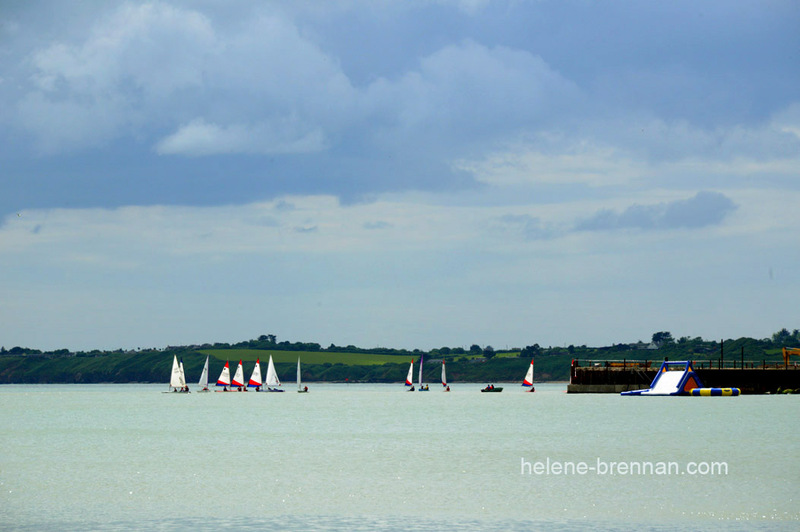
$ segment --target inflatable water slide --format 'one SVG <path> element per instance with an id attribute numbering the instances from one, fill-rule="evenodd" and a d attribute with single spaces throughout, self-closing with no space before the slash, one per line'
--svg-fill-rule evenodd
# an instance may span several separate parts
<path id="1" fill-rule="evenodd" d="M 631 396 L 637 395 L 648 396 L 674 396 L 678 395 L 689 396 L 738 396 L 741 391 L 737 388 L 704 388 L 700 379 L 693 369 L 691 361 L 677 361 L 673 362 L 665 361 L 662 365 L 648 389 L 623 392 L 620 394 Z"/>

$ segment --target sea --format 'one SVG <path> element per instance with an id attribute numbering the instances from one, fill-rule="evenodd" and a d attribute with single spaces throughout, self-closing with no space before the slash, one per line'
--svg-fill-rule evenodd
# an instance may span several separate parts
<path id="1" fill-rule="evenodd" d="M 164 393 L 167 384 L 0 385 L 0 530 L 284 530 L 288 531 L 463 530 L 799 530 L 800 520 L 800 396 L 680 397 L 623 397 L 613 394 L 565 394 L 565 383 L 536 384 L 535 394 L 507 382 L 502 393 L 480 393 L 481 384 L 452 384 L 448 394 L 436 383 L 426 392 L 407 392 L 402 384 L 308 384 L 310 393 L 298 394 L 293 383 L 282 393 Z"/>

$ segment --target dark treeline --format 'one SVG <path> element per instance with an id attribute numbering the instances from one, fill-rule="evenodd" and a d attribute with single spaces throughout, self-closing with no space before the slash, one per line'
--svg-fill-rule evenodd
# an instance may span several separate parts
<path id="1" fill-rule="evenodd" d="M 337 353 L 357 353 L 398 355 L 398 362 L 378 365 L 349 365 L 338 362 L 303 365 L 303 379 L 307 381 L 348 382 L 403 382 L 408 369 L 408 356 L 426 355 L 425 380 L 435 383 L 439 381 L 441 360 L 447 361 L 449 381 L 458 382 L 520 381 L 531 357 L 536 359 L 536 381 L 568 380 L 570 363 L 574 359 L 597 360 L 716 360 L 720 358 L 775 361 L 781 359 L 780 347 L 800 347 L 800 330 L 781 329 L 769 338 L 761 339 L 746 338 L 718 340 L 684 337 L 676 339 L 667 331 L 655 332 L 649 342 L 622 343 L 604 347 L 570 346 L 560 347 L 543 347 L 538 344 L 504 350 L 473 344 L 469 349 L 444 347 L 427 351 L 385 348 L 359 348 L 351 345 L 322 347 L 316 343 L 278 341 L 274 335 L 263 335 L 255 339 L 232 344 L 222 343 L 147 349 L 103 351 L 97 350 L 72 352 L 66 349 L 48 351 L 19 347 L 10 348 L 0 347 L 0 383 L 85 383 L 108 382 L 164 382 L 169 372 L 173 354 L 182 357 L 189 380 L 195 382 L 206 356 L 200 350 L 250 349 L 257 350 L 318 352 Z M 294 380 L 294 365 L 277 363 L 277 369 L 282 378 Z M 210 371 L 212 381 L 221 369 L 223 362 L 212 358 Z"/>

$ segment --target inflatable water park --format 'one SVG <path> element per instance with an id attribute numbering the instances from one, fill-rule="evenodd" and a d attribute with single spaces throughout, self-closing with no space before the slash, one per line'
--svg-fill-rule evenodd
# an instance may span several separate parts
<path id="1" fill-rule="evenodd" d="M 708 388 L 704 387 L 699 377 L 695 372 L 690 361 L 678 361 L 672 362 L 664 361 L 648 389 L 626 391 L 619 393 L 624 396 L 737 396 L 741 393 L 739 388 Z"/>

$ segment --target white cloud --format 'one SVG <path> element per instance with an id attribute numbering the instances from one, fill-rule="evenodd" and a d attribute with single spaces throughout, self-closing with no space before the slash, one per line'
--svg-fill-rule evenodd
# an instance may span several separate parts
<path id="1" fill-rule="evenodd" d="M 320 151 L 325 148 L 324 134 L 320 128 L 312 128 L 285 120 L 276 125 L 267 125 L 261 124 L 254 126 L 235 124 L 223 127 L 205 122 L 201 117 L 179 128 L 176 132 L 160 141 L 156 147 L 156 151 L 161 154 L 198 156 L 220 154 L 248 153 L 271 154 L 296 154 Z"/>
<path id="2" fill-rule="evenodd" d="M 604 187 L 636 184 L 641 187 L 656 179 L 667 180 L 673 178 L 693 181 L 693 186 L 702 188 L 707 180 L 716 178 L 800 175 L 800 134 L 797 104 L 779 113 L 769 122 L 748 127 L 740 125 L 708 131 L 683 121 L 668 123 L 662 120 L 637 121 L 633 116 L 604 121 L 591 121 L 574 133 L 566 134 L 557 129 L 525 135 L 501 148 L 478 157 L 457 159 L 453 163 L 454 168 L 472 175 L 477 181 L 498 187 L 514 187 L 547 184 L 583 184 L 592 187 Z"/>
<path id="3" fill-rule="evenodd" d="M 203 56 L 216 47 L 216 38 L 209 19 L 194 11 L 184 10 L 160 3 L 126 4 L 107 18 L 98 23 L 85 41 L 78 45 L 57 43 L 34 54 L 32 62 L 36 70 L 33 79 L 37 87 L 47 93 L 63 91 L 96 96 L 111 91 L 124 91 L 126 85 L 134 90 L 142 90 L 150 97 L 162 97 L 177 90 L 202 84 Z"/>
<path id="4" fill-rule="evenodd" d="M 197 155 L 220 153 L 295 153 L 321 150 L 325 139 L 324 129 L 352 116 L 353 89 L 335 61 L 302 36 L 294 24 L 277 16 L 256 16 L 236 27 L 215 27 L 209 19 L 197 11 L 156 3 L 123 5 L 110 16 L 99 20 L 82 43 L 55 43 L 32 54 L 29 92 L 17 103 L 21 126 L 35 134 L 43 151 L 58 152 L 103 144 L 124 135 L 139 135 L 145 138 L 153 131 L 173 128 L 175 132 L 158 144 L 158 152 Z M 219 148 L 204 140 L 220 140 Z"/>
<path id="5" fill-rule="evenodd" d="M 551 119 L 570 102 L 580 97 L 577 88 L 553 70 L 539 57 L 528 52 L 500 46 L 491 48 L 472 41 L 465 41 L 457 45 L 449 45 L 421 59 L 418 69 L 408 72 L 396 80 L 378 80 L 368 88 L 367 98 L 391 109 L 396 109 L 398 123 L 402 129 L 410 129 L 426 135 L 446 130 L 459 138 L 514 134 L 521 128 Z"/>
<path id="6" fill-rule="evenodd" d="M 495 152 L 478 161 L 461 160 L 454 163 L 455 168 L 472 174 L 478 181 L 497 186 L 509 186 L 543 184 L 565 184 L 580 183 L 592 186 L 607 186 L 630 182 L 648 173 L 647 165 L 609 147 L 594 146 L 585 141 L 562 152 L 544 153 L 538 150 L 535 145 L 520 144 L 505 151 Z"/>

